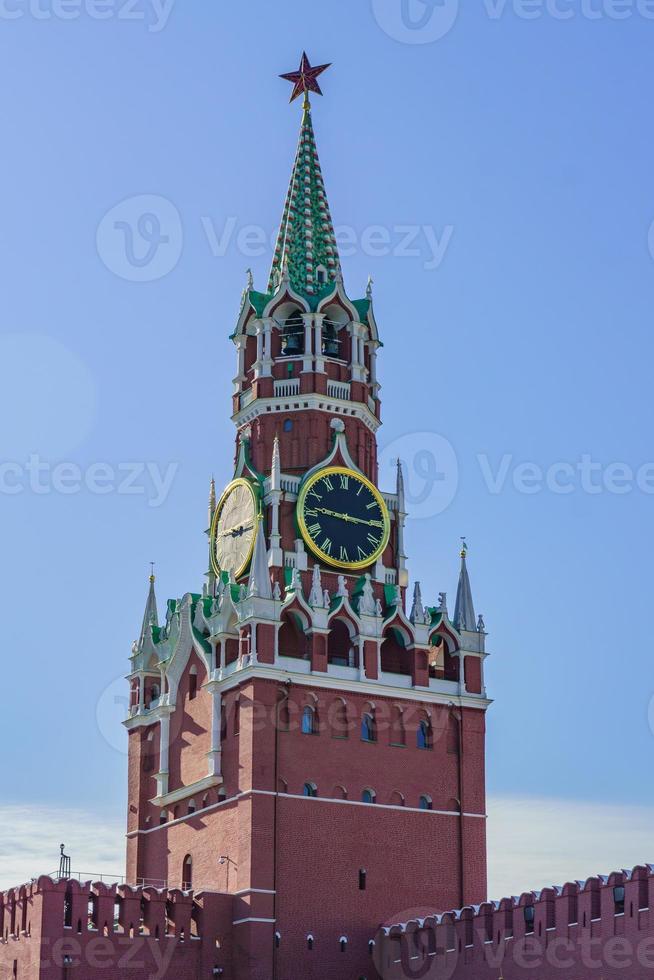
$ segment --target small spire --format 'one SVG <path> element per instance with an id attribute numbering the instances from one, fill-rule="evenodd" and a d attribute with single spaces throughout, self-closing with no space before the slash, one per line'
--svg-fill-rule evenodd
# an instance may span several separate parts
<path id="1" fill-rule="evenodd" d="M 246 271 L 246 288 L 251 291 L 254 287 L 254 281 L 252 269 L 248 268 Z"/>
<path id="2" fill-rule="evenodd" d="M 142 625 L 139 645 L 142 645 L 145 640 L 151 636 L 151 630 L 153 626 L 158 626 L 158 615 L 155 588 L 154 562 L 151 562 L 151 573 L 149 579 L 149 589 Z"/>
<path id="3" fill-rule="evenodd" d="M 216 489 L 214 477 L 212 475 L 210 483 L 210 488 L 208 508 L 208 525 L 211 526 L 216 507 Z"/>
<path id="4" fill-rule="evenodd" d="M 373 285 L 374 281 L 372 277 L 373 276 L 369 276 L 366 291 L 366 295 L 367 299 L 371 301 L 373 296 Z"/>
<path id="5" fill-rule="evenodd" d="M 279 440 L 277 435 L 275 435 L 273 445 L 271 471 L 271 482 L 270 486 L 272 491 L 281 491 L 281 466 L 280 459 Z"/>
<path id="6" fill-rule="evenodd" d="M 405 507 L 405 488 L 402 461 L 398 456 L 397 463 L 396 492 L 398 499 L 398 510 L 403 514 Z"/>
<path id="7" fill-rule="evenodd" d="M 425 620 L 425 612 L 422 600 L 420 582 L 416 582 L 414 588 L 413 603 L 410 615 L 410 621 L 414 624 L 423 624 Z"/>
<path id="8" fill-rule="evenodd" d="M 263 519 L 259 518 L 249 578 L 247 594 L 265 599 L 272 599 L 273 595 L 268 564 L 268 558 L 263 525 Z"/>
<path id="9" fill-rule="evenodd" d="M 462 537 L 462 546 L 460 554 L 461 560 L 461 565 L 458 585 L 453 623 L 457 630 L 475 631 L 477 627 L 477 619 L 475 615 L 472 593 L 467 567 L 467 555 L 468 549 L 466 539 Z"/>

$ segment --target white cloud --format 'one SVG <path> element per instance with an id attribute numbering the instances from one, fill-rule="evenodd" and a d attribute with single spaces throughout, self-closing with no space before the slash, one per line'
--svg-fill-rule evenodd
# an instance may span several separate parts
<path id="1" fill-rule="evenodd" d="M 627 868 L 654 860 L 654 807 L 619 805 L 579 801 L 509 797 L 490 798 L 488 805 L 489 883 L 489 897 L 496 899 L 528 890 L 537 890 L 547 886 Z"/>
<path id="2" fill-rule="evenodd" d="M 0 805 L 0 889 L 5 889 L 22 883 L 40 875 L 53 872 L 59 865 L 59 846 L 63 841 L 72 859 L 72 870 L 86 877 L 96 877 L 101 874 L 116 875 L 124 874 L 125 855 L 124 820 L 77 809 L 70 809 L 54 806 Z"/>

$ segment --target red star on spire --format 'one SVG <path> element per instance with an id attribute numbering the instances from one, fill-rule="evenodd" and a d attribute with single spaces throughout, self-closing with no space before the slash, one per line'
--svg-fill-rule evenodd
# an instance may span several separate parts
<path id="1" fill-rule="evenodd" d="M 298 71 L 280 75 L 280 77 L 293 83 L 294 87 L 290 100 L 291 103 L 297 98 L 304 93 L 313 92 L 319 95 L 323 94 L 317 80 L 318 76 L 331 67 L 331 63 L 315 67 L 311 65 L 306 53 L 303 53 L 299 69 Z"/>

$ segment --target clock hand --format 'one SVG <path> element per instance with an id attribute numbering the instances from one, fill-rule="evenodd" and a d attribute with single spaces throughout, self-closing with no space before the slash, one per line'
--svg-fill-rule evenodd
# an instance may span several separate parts
<path id="1" fill-rule="evenodd" d="M 236 537 L 242 534 L 247 530 L 252 529 L 253 525 L 251 521 L 250 523 L 243 525 L 236 525 L 224 531 L 219 534 L 220 537 L 227 537 L 231 535 L 232 537 Z"/>
<path id="2" fill-rule="evenodd" d="M 341 519 L 347 522 L 379 527 L 383 527 L 383 522 L 371 520 L 367 520 L 354 517 L 348 514 L 343 514 L 324 508 L 315 508 L 316 512 Z"/>

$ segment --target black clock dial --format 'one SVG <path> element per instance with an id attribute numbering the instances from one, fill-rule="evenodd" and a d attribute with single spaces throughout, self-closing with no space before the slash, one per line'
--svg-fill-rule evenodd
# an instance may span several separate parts
<path id="1" fill-rule="evenodd" d="M 390 521 L 385 503 L 376 487 L 363 476 L 348 468 L 332 467 L 315 473 L 301 489 L 298 504 L 298 523 L 305 542 L 313 553 L 327 563 L 336 567 L 353 570 L 365 568 L 377 560 L 386 548 L 390 533 Z"/>

